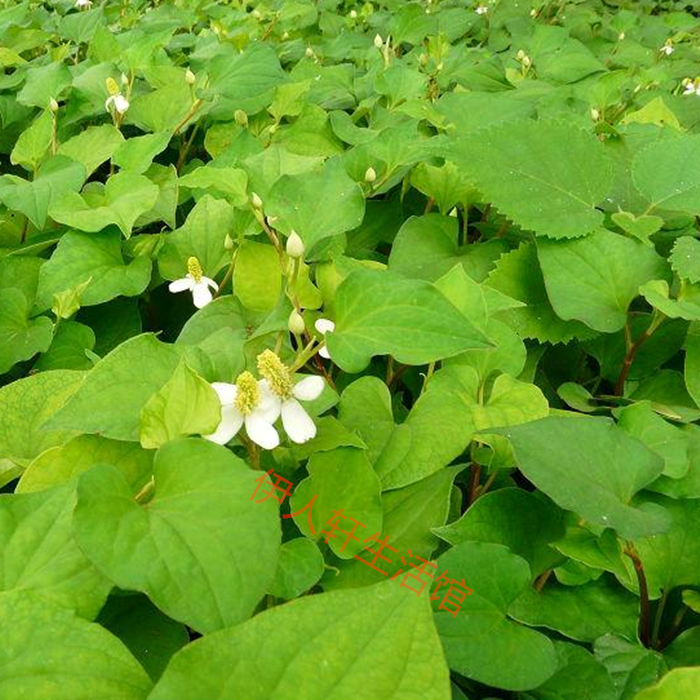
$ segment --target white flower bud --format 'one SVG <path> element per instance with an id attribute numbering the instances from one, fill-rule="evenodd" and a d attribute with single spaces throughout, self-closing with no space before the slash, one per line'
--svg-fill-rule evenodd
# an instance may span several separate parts
<path id="1" fill-rule="evenodd" d="M 356 10 L 351 10 L 349 14 L 349 16 L 351 19 L 355 19 L 357 18 L 357 14 Z"/>
<path id="2" fill-rule="evenodd" d="M 305 50 L 305 56 L 308 58 L 312 58 L 316 55 L 311 47 L 307 47 Z"/>
<path id="3" fill-rule="evenodd" d="M 262 15 L 259 10 L 255 9 L 251 12 L 251 15 L 256 19 L 261 19 Z"/>
<path id="4" fill-rule="evenodd" d="M 300 335 L 304 333 L 305 329 L 305 323 L 303 318 L 299 312 L 293 309 L 288 320 L 288 327 L 289 331 L 296 335 Z"/>
<path id="5" fill-rule="evenodd" d="M 530 16 L 533 18 L 535 18 L 537 15 L 537 10 L 533 8 L 530 12 Z"/>
<path id="6" fill-rule="evenodd" d="M 49 107 L 50 111 L 55 112 L 57 112 L 59 108 L 58 102 L 52 97 L 49 102 Z"/>
<path id="7" fill-rule="evenodd" d="M 286 243 L 286 253 L 291 258 L 298 259 L 302 258 L 305 252 L 305 246 L 300 236 L 292 229 Z"/>
<path id="8" fill-rule="evenodd" d="M 518 61 L 522 61 L 526 55 L 524 51 L 525 50 L 519 49 L 516 55 L 516 60 Z"/>
<path id="9" fill-rule="evenodd" d="M 194 85 L 196 78 L 195 74 L 188 68 L 185 74 L 185 80 L 188 85 Z"/>
<path id="10" fill-rule="evenodd" d="M 525 55 L 522 60 L 522 63 L 524 67 L 528 68 L 530 67 L 532 62 L 529 56 Z"/>
<path id="11" fill-rule="evenodd" d="M 600 114 L 598 110 L 594 108 L 591 108 L 590 113 L 592 120 L 597 121 L 599 120 L 600 116 Z"/>
<path id="12" fill-rule="evenodd" d="M 364 178 L 366 183 L 372 183 L 376 181 L 377 177 L 376 171 L 370 166 L 366 170 Z"/>
<path id="13" fill-rule="evenodd" d="M 374 44 L 377 49 L 381 49 L 383 46 L 383 42 L 382 38 L 380 34 L 376 34 L 375 38 L 374 39 Z"/>
<path id="14" fill-rule="evenodd" d="M 254 208 L 258 209 L 262 209 L 263 207 L 263 203 L 261 199 L 257 193 L 253 192 L 251 194 L 251 202 Z"/>
<path id="15" fill-rule="evenodd" d="M 618 36 L 618 40 L 621 41 L 625 39 L 625 34 L 624 32 L 620 32 Z"/>

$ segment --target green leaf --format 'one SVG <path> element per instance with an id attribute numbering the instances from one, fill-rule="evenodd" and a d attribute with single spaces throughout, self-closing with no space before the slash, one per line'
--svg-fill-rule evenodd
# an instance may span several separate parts
<path id="1" fill-rule="evenodd" d="M 367 270 L 354 272 L 339 286 L 335 300 L 336 330 L 326 336 L 329 351 L 335 363 L 346 372 L 358 372 L 365 368 L 373 355 L 390 354 L 398 361 L 407 364 L 423 364 L 453 356 L 470 348 L 488 347 L 488 340 L 432 284 L 419 280 L 406 280 L 390 272 Z"/>
<path id="2" fill-rule="evenodd" d="M 160 390 L 170 379 L 187 349 L 162 343 L 152 334 L 143 334 L 127 340 L 101 360 L 88 374 L 79 389 L 52 419 L 47 427 L 54 429 L 78 430 L 84 433 L 98 433 L 110 439 L 139 441 L 139 421 L 140 411 L 154 393 Z"/>
<path id="3" fill-rule="evenodd" d="M 275 51 L 271 46 L 261 42 L 255 42 L 243 53 L 235 53 L 232 47 L 230 52 L 218 56 L 212 60 L 208 68 L 211 81 L 211 92 L 226 97 L 224 104 L 235 105 L 232 109 L 239 109 L 251 114 L 258 112 L 272 101 L 274 88 L 285 80 L 286 76 L 281 67 Z M 226 118 L 230 118 L 232 111 L 227 111 Z"/>
<path id="4" fill-rule="evenodd" d="M 29 305 L 24 294 L 18 289 L 11 288 L 3 290 L 0 300 L 0 374 L 7 372 L 14 365 L 18 362 L 30 359 L 38 353 L 46 351 L 50 347 L 53 337 L 53 324 L 49 318 L 42 316 L 33 319 L 29 319 Z"/>
<path id="5" fill-rule="evenodd" d="M 664 280 L 653 280 L 641 286 L 639 291 L 649 304 L 669 318 L 680 318 L 690 321 L 700 320 L 700 286 L 688 284 L 683 286 L 678 297 L 674 299 L 670 298 L 669 284 Z"/>
<path id="6" fill-rule="evenodd" d="M 50 207 L 49 212 L 52 218 L 59 222 L 83 231 L 97 232 L 111 224 L 117 225 L 126 238 L 130 237 L 133 224 L 139 216 L 153 207 L 159 195 L 158 187 L 146 177 L 128 172 L 121 172 L 109 178 L 102 195 L 89 202 L 82 196 L 74 192 L 63 193 Z"/>
<path id="7" fill-rule="evenodd" d="M 198 439 L 186 439 L 169 443 L 158 451 L 154 463 L 155 496 L 143 507 L 133 499 L 131 489 L 121 472 L 110 466 L 97 466 L 81 476 L 78 486 L 78 502 L 75 513 L 76 536 L 82 549 L 105 574 L 121 588 L 142 591 L 166 614 L 203 633 L 234 625 L 248 618 L 273 579 L 277 563 L 280 532 L 276 505 L 272 498 L 259 504 L 250 499 L 255 487 L 255 474 L 226 448 Z"/>
<path id="8" fill-rule="evenodd" d="M 149 399 L 142 409 L 140 416 L 139 438 L 142 446 L 146 449 L 157 448 L 176 438 L 196 434 L 212 434 L 216 429 L 221 419 L 221 410 L 220 401 L 211 386 L 182 360 L 167 383 Z"/>
<path id="9" fill-rule="evenodd" d="M 678 700 L 682 698 L 686 700 L 700 700 L 700 668 L 679 668 L 671 671 L 662 678 L 656 685 L 641 691 L 635 696 L 633 700 Z"/>
<path id="10" fill-rule="evenodd" d="M 635 541 L 635 546 L 645 569 L 650 597 L 657 598 L 662 591 L 667 592 L 677 586 L 685 585 L 700 586 L 700 503 L 695 499 L 686 499 L 678 500 L 659 495 L 647 495 L 643 502 L 664 507 L 672 517 L 670 527 L 666 532 Z"/>
<path id="11" fill-rule="evenodd" d="M 455 614 L 449 610 L 439 610 L 437 601 L 433 602 L 436 623 L 448 663 L 451 669 L 473 680 L 507 690 L 525 690 L 537 687 L 553 675 L 556 670 L 556 656 L 553 644 L 547 637 L 536 631 L 528 629 L 506 618 L 508 606 L 529 585 L 531 574 L 527 563 L 502 545 L 468 542 L 452 548 L 438 559 L 438 572 L 446 571 L 451 578 L 464 582 L 472 591 L 461 604 L 461 609 Z M 499 663 L 503 659 L 508 659 L 508 663 Z"/>
<path id="12" fill-rule="evenodd" d="M 51 447 L 63 444 L 75 434 L 71 429 L 47 427 L 46 423 L 64 404 L 77 389 L 84 376 L 83 372 L 60 370 L 36 374 L 16 381 L 0 388 L 0 469 L 9 461 L 22 467 L 27 466 L 32 459 Z"/>
<path id="13" fill-rule="evenodd" d="M 270 585 L 269 592 L 276 597 L 290 600 L 297 597 L 315 585 L 320 579 L 324 571 L 324 562 L 323 557 L 317 545 L 311 540 L 304 537 L 300 537 L 286 542 L 280 547 L 278 564 L 274 580 Z"/>
<path id="14" fill-rule="evenodd" d="M 637 642 L 633 643 L 610 634 L 606 634 L 596 640 L 594 647 L 595 655 L 606 667 L 618 692 L 619 700 L 631 700 L 638 691 L 656 682 L 662 670 L 664 663 L 661 655 L 643 647 Z"/>
<path id="15" fill-rule="evenodd" d="M 269 312 L 276 306 L 282 289 L 282 276 L 279 256 L 272 245 L 259 243 L 252 241 L 244 241 L 238 248 L 233 277 L 233 288 L 235 295 L 246 308 L 259 312 Z"/>
<path id="16" fill-rule="evenodd" d="M 662 258 L 652 249 L 640 243 L 601 229 L 584 238 L 562 242 L 539 240 L 537 246 L 539 259 L 549 299 L 555 311 L 563 320 L 580 320 L 595 330 L 608 333 L 618 331 L 625 326 L 629 304 L 639 293 L 639 287 L 649 281 L 666 275 L 666 266 Z"/>
<path id="17" fill-rule="evenodd" d="M 44 228 L 50 206 L 63 193 L 71 191 L 75 193 L 82 187 L 86 176 L 84 168 L 81 164 L 66 157 L 57 155 L 47 160 L 41 167 L 37 178 L 31 182 L 13 175 L 0 176 L 0 200 L 8 207 L 24 214 L 39 230 Z"/>
<path id="18" fill-rule="evenodd" d="M 358 379 L 344 389 L 338 405 L 338 419 L 349 429 L 356 431 L 367 446 L 367 459 L 374 464 L 389 440 L 394 429 L 394 422 L 391 404 L 391 394 L 386 384 L 376 377 L 365 376 Z"/>
<path id="19" fill-rule="evenodd" d="M 35 172 L 48 150 L 52 142 L 53 124 L 52 112 L 46 110 L 20 135 L 10 155 L 10 163 L 22 165 L 29 172 Z"/>
<path id="20" fill-rule="evenodd" d="M 112 162 L 123 170 L 141 174 L 145 172 L 150 166 L 154 157 L 165 150 L 170 142 L 172 134 L 169 130 L 152 134 L 146 134 L 130 138 L 122 142 L 113 153 L 111 158 Z"/>
<path id="21" fill-rule="evenodd" d="M 580 586 L 565 586 L 555 583 L 547 583 L 541 592 L 529 587 L 511 604 L 508 612 L 512 617 L 529 626 L 551 629 L 577 641 L 592 642 L 606 633 L 613 632 L 631 640 L 636 638 L 639 603 L 638 598 L 618 585 L 612 577 L 603 577 Z"/>
<path id="22" fill-rule="evenodd" d="M 657 477 L 663 471 L 663 460 L 636 439 L 630 437 L 606 417 L 547 417 L 531 423 L 493 431 L 507 436 L 513 446 L 519 467 L 526 477 L 561 507 L 577 513 L 587 520 L 600 526 L 613 528 L 623 537 L 630 539 L 660 532 L 668 527 L 668 520 L 663 511 L 639 509 L 631 503 L 633 496 Z"/>
<path id="23" fill-rule="evenodd" d="M 700 177 L 694 164 L 700 155 L 700 136 L 684 134 L 675 138 L 656 141 L 645 148 L 634 158 L 631 167 L 632 178 L 635 186 L 651 203 L 646 213 L 658 209 L 670 211 L 680 211 L 693 215 L 700 213 Z"/>
<path id="24" fill-rule="evenodd" d="M 628 212 L 615 212 L 611 217 L 614 223 L 621 227 L 625 232 L 649 246 L 653 245 L 649 238 L 653 234 L 657 232 L 662 227 L 664 220 L 657 216 L 652 216 L 644 215 L 637 217 Z"/>
<path id="25" fill-rule="evenodd" d="M 40 273 L 36 304 L 37 308 L 42 311 L 51 307 L 54 295 L 84 283 L 89 283 L 80 296 L 81 306 L 100 304 L 120 296 L 137 296 L 145 290 L 151 278 L 152 261 L 146 257 L 138 257 L 126 264 L 121 251 L 121 236 L 116 232 L 103 232 L 99 234 L 70 231 L 62 236 L 56 249 L 48 262 L 43 265 Z"/>
<path id="26" fill-rule="evenodd" d="M 54 61 L 42 66 L 31 66 L 27 71 L 24 85 L 17 95 L 17 101 L 21 104 L 28 106 L 35 106 L 44 109 L 48 109 L 51 98 L 58 100 L 63 90 L 71 84 L 71 73 L 67 66 L 58 61 Z"/>
<path id="27" fill-rule="evenodd" d="M 310 518 L 307 511 L 296 515 L 294 521 L 302 533 L 308 537 L 314 537 L 309 525 L 310 520 L 316 533 L 315 538 L 327 540 L 331 550 L 338 556 L 348 560 L 364 549 L 362 540 L 382 531 L 382 509 L 379 480 L 363 450 L 341 447 L 330 451 L 312 454 L 307 465 L 309 476 L 296 486 L 290 505 L 292 513 L 300 511 L 315 497 Z M 352 540 L 342 533 L 351 532 L 354 524 L 350 517 L 360 522 Z M 338 530 L 333 529 L 328 523 L 334 519 Z M 352 488 L 347 488 L 347 484 L 352 484 Z"/>
<path id="28" fill-rule="evenodd" d="M 532 692 L 532 696 L 538 700 L 580 700 L 582 691 L 589 700 L 618 700 L 618 695 L 609 674 L 604 666 L 587 650 L 579 646 L 562 642 L 554 642 L 558 661 L 558 668 L 554 675 L 543 684 Z"/>
<path id="29" fill-rule="evenodd" d="M 324 238 L 338 235 L 355 228 L 361 223 L 364 215 L 364 196 L 358 184 L 347 175 L 340 158 L 330 158 L 320 170 L 296 175 L 284 175 L 273 185 L 265 202 L 265 213 L 279 217 L 284 230 L 289 231 L 293 228 L 302 239 L 309 254 L 313 254 L 312 247 Z M 333 202 L 333 206 L 319 206 L 319 202 Z"/>
<path id="30" fill-rule="evenodd" d="M 584 131 L 562 122 L 524 120 L 495 126 L 474 136 L 449 142 L 450 157 L 464 170 L 488 201 L 494 204 L 505 215 L 521 226 L 552 238 L 571 238 L 585 235 L 601 225 L 603 218 L 602 213 L 594 208 L 606 197 L 612 184 L 612 164 L 599 141 Z"/>
<path id="31" fill-rule="evenodd" d="M 437 535 L 452 545 L 457 545 L 467 541 L 488 542 L 506 545 L 511 551 L 529 562 L 533 578 L 560 562 L 562 557 L 548 545 L 564 536 L 564 524 L 562 512 L 548 500 L 536 493 L 529 493 L 521 489 L 505 488 L 484 495 L 476 500 L 462 517 L 449 525 L 434 530 Z"/>
<path id="32" fill-rule="evenodd" d="M 106 599 L 112 584 L 101 575 L 79 548 L 73 536 L 73 510 L 76 503 L 74 486 L 63 486 L 33 494 L 0 495 L 0 568 L 3 572 L 0 591 L 28 590 L 47 600 L 73 610 L 78 614 L 89 619 L 95 616 Z"/>
<path id="33" fill-rule="evenodd" d="M 63 444 L 44 450 L 30 463 L 16 487 L 15 493 L 28 493 L 48 489 L 66 482 L 97 464 L 105 463 L 115 466 L 122 472 L 134 491 L 138 491 L 150 477 L 152 469 L 153 453 L 144 450 L 137 444 L 112 440 L 96 435 L 80 435 Z"/>
<path id="34" fill-rule="evenodd" d="M 91 174 L 103 163 L 110 159 L 115 152 L 125 141 L 120 131 L 108 123 L 100 126 L 91 126 L 62 144 L 58 150 L 58 154 L 67 156 L 84 165 L 87 176 Z"/>
<path id="35" fill-rule="evenodd" d="M 90 327 L 74 321 L 64 321 L 56 329 L 49 349 L 43 353 L 33 368 L 39 371 L 62 369 L 85 370 L 90 369 L 92 365 L 85 352 L 92 351 L 95 345 L 95 335 Z"/>
<path id="36" fill-rule="evenodd" d="M 194 169 L 184 176 L 179 178 L 179 186 L 192 189 L 211 190 L 218 191 L 224 194 L 229 202 L 234 206 L 243 207 L 248 201 L 247 190 L 247 175 L 245 171 L 239 168 L 219 167 L 208 165 Z"/>
<path id="37" fill-rule="evenodd" d="M 0 658 L 0 674 L 3 678 L 2 691 L 6 698 L 30 697 L 44 700 L 58 700 L 64 697 L 79 700 L 145 700 L 151 687 L 151 682 L 145 672 L 121 642 L 100 626 L 77 617 L 70 611 L 54 605 L 26 590 L 0 594 L 0 633 L 3 639 L 3 654 Z"/>
<path id="38" fill-rule="evenodd" d="M 522 303 L 518 308 L 507 308 L 497 313 L 495 317 L 503 321 L 524 339 L 531 338 L 543 342 L 557 343 L 566 342 L 575 337 L 582 339 L 593 337 L 594 333 L 585 325 L 578 321 L 563 321 L 555 312 L 550 302 L 538 260 L 536 245 L 524 244 L 515 250 L 502 256 L 486 281 L 486 285 Z"/>
<path id="39" fill-rule="evenodd" d="M 226 250 L 224 244 L 227 234 L 235 236 L 235 223 L 232 208 L 225 200 L 216 199 L 209 195 L 204 195 L 190 212 L 183 226 L 169 234 L 158 257 L 158 264 L 161 275 L 166 279 L 172 280 L 184 277 L 187 271 L 187 261 L 190 256 L 197 257 L 206 276 L 213 278 L 221 268 L 230 262 L 231 252 Z"/>
<path id="40" fill-rule="evenodd" d="M 685 279 L 692 283 L 696 283 L 700 282 L 700 241 L 691 236 L 682 236 L 677 239 L 675 243 L 669 259 L 672 268 L 681 279 Z"/>
<path id="41" fill-rule="evenodd" d="M 497 240 L 488 241 L 478 246 L 468 245 L 458 246 L 458 221 L 452 217 L 435 214 L 430 214 L 419 217 L 411 217 L 400 228 L 394 241 L 389 259 L 389 268 L 408 277 L 436 281 L 458 264 L 475 280 L 482 281 L 493 267 L 498 257 L 508 250 L 504 242 Z"/>
<path id="42" fill-rule="evenodd" d="M 244 697 L 248 700 L 283 700 L 302 697 L 306 700 L 346 699 L 361 700 L 399 700 L 412 696 L 443 700 L 450 699 L 449 678 L 427 604 L 427 597 L 417 598 L 391 581 L 373 587 L 309 596 L 262 613 L 246 624 L 208 636 L 187 647 L 175 657 L 149 699 L 162 700 L 176 696 L 181 700 L 195 700 L 205 696 L 210 700 L 224 700 L 231 697 Z M 381 659 L 381 673 L 376 672 Z"/>

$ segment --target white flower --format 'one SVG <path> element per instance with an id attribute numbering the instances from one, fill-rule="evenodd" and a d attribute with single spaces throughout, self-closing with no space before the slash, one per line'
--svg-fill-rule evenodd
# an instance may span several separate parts
<path id="1" fill-rule="evenodd" d="M 169 286 L 169 292 L 178 293 L 184 291 L 190 291 L 193 296 L 193 303 L 198 308 L 202 308 L 212 301 L 212 295 L 209 286 L 218 292 L 218 285 L 211 279 L 203 275 L 201 265 L 196 257 L 190 257 L 187 264 L 188 272 L 185 277 L 171 282 Z"/>
<path id="2" fill-rule="evenodd" d="M 317 331 L 323 335 L 328 332 L 333 332 L 335 328 L 335 323 L 327 319 L 320 318 L 314 324 Z M 330 359 L 330 354 L 325 346 L 320 349 L 318 354 L 322 357 L 326 359 Z"/>
<path id="3" fill-rule="evenodd" d="M 383 40 L 380 34 L 376 34 L 374 40 L 374 44 L 377 49 L 381 49 L 383 46 Z"/>
<path id="4" fill-rule="evenodd" d="M 671 55 L 674 51 L 675 50 L 673 46 L 669 44 L 666 44 L 660 48 L 659 51 L 667 56 Z"/>
<path id="5" fill-rule="evenodd" d="M 120 93 L 114 95 L 110 95 L 105 102 L 105 110 L 109 112 L 112 105 L 113 105 L 115 110 L 120 114 L 124 114 L 129 108 L 129 100 Z"/>
<path id="6" fill-rule="evenodd" d="M 316 436 L 316 427 L 313 421 L 299 401 L 312 401 L 320 395 L 324 387 L 324 380 L 318 376 L 308 376 L 294 386 L 292 374 L 289 369 L 276 354 L 267 349 L 257 357 L 258 371 L 266 379 L 271 390 L 279 404 L 283 427 L 289 438 L 296 443 L 304 443 Z"/>
<path id="7" fill-rule="evenodd" d="M 77 9 L 89 8 L 92 4 L 92 0 L 76 0 L 75 5 Z"/>
<path id="8" fill-rule="evenodd" d="M 682 84 L 685 88 L 684 95 L 690 95 L 694 94 L 700 96 L 700 77 L 693 80 L 687 78 L 682 81 Z"/>
<path id="9" fill-rule="evenodd" d="M 235 384 L 215 382 L 211 385 L 217 394 L 221 404 L 221 420 L 215 432 L 202 437 L 208 440 L 223 445 L 229 442 L 238 432 L 244 424 L 248 438 L 265 449 L 273 449 L 279 445 L 279 435 L 273 424 L 279 416 L 280 407 L 279 400 L 271 391 L 265 380 L 257 381 L 250 372 L 245 371 L 239 376 Z"/>
<path id="10" fill-rule="evenodd" d="M 478 15 L 482 15 L 487 14 L 489 9 L 488 6 L 484 5 L 485 4 L 480 4 L 475 10 L 475 11 Z"/>

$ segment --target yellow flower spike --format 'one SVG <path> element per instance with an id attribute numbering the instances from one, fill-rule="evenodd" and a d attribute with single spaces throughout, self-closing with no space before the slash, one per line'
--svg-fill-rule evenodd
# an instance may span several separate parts
<path id="1" fill-rule="evenodd" d="M 201 265 L 199 261 L 196 257 L 192 256 L 188 258 L 187 265 L 188 273 L 192 278 L 196 282 L 201 282 L 203 275 L 203 271 Z"/>
<path id="2" fill-rule="evenodd" d="M 292 375 L 289 369 L 280 359 L 275 353 L 268 349 L 259 355 L 257 359 L 257 364 L 259 372 L 267 381 L 273 393 L 284 401 L 292 397 L 293 393 L 293 386 Z"/>
<path id="3" fill-rule="evenodd" d="M 260 402 L 260 392 L 257 380 L 254 377 L 249 371 L 245 371 L 238 376 L 236 382 L 236 386 L 238 390 L 235 401 L 235 405 L 242 415 L 246 416 L 250 414 Z"/>
<path id="4" fill-rule="evenodd" d="M 116 81 L 111 77 L 106 78 L 106 86 L 108 91 L 110 95 L 115 96 L 120 94 L 120 89 Z"/>

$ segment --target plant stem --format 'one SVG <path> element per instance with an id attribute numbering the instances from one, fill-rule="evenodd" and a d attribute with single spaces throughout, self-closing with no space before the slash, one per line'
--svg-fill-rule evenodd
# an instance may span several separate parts
<path id="1" fill-rule="evenodd" d="M 614 396 L 623 396 L 624 385 L 634 360 L 639 349 L 657 329 L 664 319 L 664 314 L 655 315 L 649 327 L 633 342 L 631 342 L 631 333 L 628 321 L 625 327 L 625 331 L 627 350 L 623 365 L 615 385 L 614 392 Z"/>
<path id="2" fill-rule="evenodd" d="M 660 626 L 662 621 L 664 609 L 668 598 L 668 590 L 664 589 L 658 606 L 656 612 L 653 627 L 651 642 L 653 648 L 657 648 L 659 636 Z"/>
<path id="3" fill-rule="evenodd" d="M 134 498 L 137 503 L 142 503 L 145 501 L 150 500 L 150 497 L 155 487 L 154 477 L 152 476 L 150 479 L 134 497 Z"/>
<path id="4" fill-rule="evenodd" d="M 623 552 L 632 560 L 638 581 L 640 598 L 640 612 L 638 632 L 641 643 L 648 648 L 650 645 L 651 630 L 650 607 L 647 582 L 642 562 L 632 542 L 628 541 Z"/>
<path id="5" fill-rule="evenodd" d="M 189 138 L 185 144 L 181 149 L 176 166 L 176 170 L 179 175 L 185 162 L 187 155 L 199 128 L 200 122 L 196 122 L 192 130 Z"/>
<path id="6" fill-rule="evenodd" d="M 232 256 L 232 260 L 218 289 L 214 294 L 212 298 L 217 298 L 223 292 L 224 288 L 229 281 L 232 277 L 233 272 L 237 255 L 238 250 L 237 248 Z"/>
<path id="7" fill-rule="evenodd" d="M 196 99 L 193 103 L 190 109 L 183 119 L 177 124 L 173 131 L 173 135 L 178 134 L 181 130 L 198 110 L 202 103 L 202 99 Z"/>
<path id="8" fill-rule="evenodd" d="M 467 503 L 467 508 L 476 500 L 478 488 L 480 483 L 481 471 L 481 465 L 473 461 L 470 468 L 470 479 Z"/>
<path id="9" fill-rule="evenodd" d="M 660 650 L 664 649 L 670 642 L 674 640 L 678 633 L 680 626 L 685 615 L 689 609 L 687 606 L 683 606 L 676 615 L 671 626 L 667 632 L 657 644 L 657 649 Z"/>
<path id="10" fill-rule="evenodd" d="M 260 454 L 257 445 L 254 443 L 246 436 L 239 432 L 239 439 L 246 449 L 246 450 L 251 461 L 251 465 L 254 470 L 260 470 Z"/>
<path id="11" fill-rule="evenodd" d="M 553 572 L 553 569 L 547 569 L 538 577 L 534 583 L 534 587 L 536 591 L 541 592 L 545 584 Z"/>

